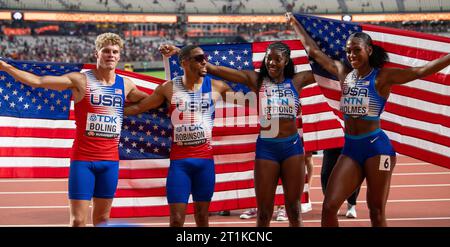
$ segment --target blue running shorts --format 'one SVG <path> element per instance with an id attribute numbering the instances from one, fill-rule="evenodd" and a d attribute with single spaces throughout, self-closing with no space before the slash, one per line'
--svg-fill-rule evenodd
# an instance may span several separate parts
<path id="1" fill-rule="evenodd" d="M 119 165 L 119 161 L 71 161 L 69 175 L 69 199 L 78 200 L 91 200 L 92 197 L 99 198 L 110 199 L 114 197 L 118 183 Z"/>
<path id="2" fill-rule="evenodd" d="M 290 157 L 296 155 L 300 155 L 304 154 L 304 150 L 302 140 L 298 134 L 298 133 L 291 136 L 284 138 L 264 138 L 258 137 L 256 144 L 256 159 L 260 159 L 269 160 L 275 161 L 281 164 L 285 160 Z"/>
<path id="3" fill-rule="evenodd" d="M 360 166 L 363 166 L 367 159 L 379 155 L 383 155 L 396 156 L 395 151 L 388 137 L 381 129 L 378 129 L 369 133 L 357 136 L 345 134 L 345 143 L 343 148 L 342 153 L 347 156 L 358 162 Z"/>
<path id="4" fill-rule="evenodd" d="M 211 200 L 214 191 L 215 179 L 215 172 L 214 161 L 213 159 L 193 158 L 185 158 L 187 159 L 171 160 L 167 178 L 166 186 L 168 203 L 170 204 L 175 203 L 188 203 L 189 195 L 192 194 L 193 200 L 195 202 L 206 202 Z"/>

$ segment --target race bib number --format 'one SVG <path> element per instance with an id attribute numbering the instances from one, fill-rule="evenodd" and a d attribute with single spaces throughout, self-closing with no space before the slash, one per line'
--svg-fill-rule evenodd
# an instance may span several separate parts
<path id="1" fill-rule="evenodd" d="M 193 146 L 202 144 L 206 143 L 208 137 L 207 135 L 208 131 L 203 124 L 193 124 L 189 125 L 183 124 L 181 125 L 175 125 L 174 128 L 174 143 L 175 143 L 180 146 Z"/>
<path id="2" fill-rule="evenodd" d="M 382 171 L 390 171 L 391 169 L 391 160 L 390 156 L 385 155 L 381 155 L 380 158 L 379 170 Z"/>
<path id="3" fill-rule="evenodd" d="M 87 116 L 86 130 L 85 134 L 88 136 L 95 137 L 111 138 L 115 138 L 119 136 L 121 131 L 121 120 L 118 116 L 112 115 L 107 115 L 92 113 L 88 113 Z"/>

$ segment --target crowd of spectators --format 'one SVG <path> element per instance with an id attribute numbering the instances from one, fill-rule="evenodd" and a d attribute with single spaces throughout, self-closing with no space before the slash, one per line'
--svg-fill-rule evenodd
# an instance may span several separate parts
<path id="1" fill-rule="evenodd" d="M 25 22 L 18 26 L 6 22 L 0 23 L 1 28 L 0 39 L 0 56 L 21 60 L 36 60 L 58 62 L 74 62 L 91 63 L 95 61 L 93 54 L 95 37 L 100 33 L 109 31 L 117 33 L 126 39 L 126 43 L 121 60 L 125 62 L 146 61 L 161 61 L 162 57 L 156 48 L 162 43 L 169 42 L 178 45 L 192 43 L 195 39 L 187 33 L 189 26 L 179 24 L 163 25 L 157 26 L 155 31 L 138 33 L 138 35 L 132 33 L 133 26 L 129 24 L 75 24 L 62 23 L 58 31 L 52 31 L 38 35 L 32 31 L 29 35 L 5 35 L 4 28 L 28 28 L 32 30 L 38 24 Z M 246 24 L 240 25 L 231 32 L 225 35 L 240 37 L 249 42 L 271 40 L 292 39 L 296 36 L 285 23 L 279 24 Z M 418 22 L 374 23 L 375 24 L 430 33 L 437 33 L 445 35 L 450 33 L 450 21 L 433 21 L 431 22 Z M 210 35 L 206 30 L 202 35 Z"/>

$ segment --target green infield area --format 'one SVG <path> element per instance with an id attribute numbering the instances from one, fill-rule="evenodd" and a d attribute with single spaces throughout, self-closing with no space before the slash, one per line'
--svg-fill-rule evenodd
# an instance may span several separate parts
<path id="1" fill-rule="evenodd" d="M 165 79 L 165 71 L 163 70 L 161 71 L 155 71 L 139 72 L 139 73 L 143 74 L 148 75 L 162 79 Z"/>

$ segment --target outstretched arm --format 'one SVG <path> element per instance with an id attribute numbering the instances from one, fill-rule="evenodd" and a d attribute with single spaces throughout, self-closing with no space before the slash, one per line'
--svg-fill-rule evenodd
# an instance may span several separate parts
<path id="1" fill-rule="evenodd" d="M 155 89 L 153 93 L 140 100 L 136 103 L 125 107 L 124 110 L 124 114 L 127 115 L 135 115 L 144 112 L 148 111 L 150 109 L 154 109 L 160 106 L 165 100 L 166 99 L 164 95 L 164 89 L 167 82 L 165 83 L 160 85 Z"/>
<path id="2" fill-rule="evenodd" d="M 312 38 L 309 35 L 303 27 L 291 13 L 287 13 L 286 16 L 288 22 L 294 29 L 298 35 L 308 55 L 312 58 L 318 63 L 326 70 L 338 78 L 342 81 L 346 74 L 346 70 L 345 65 L 340 62 L 341 61 L 334 60 L 329 57 L 324 53 L 322 51 Z"/>
<path id="3" fill-rule="evenodd" d="M 218 66 L 207 63 L 207 66 L 206 66 L 208 73 L 221 78 L 225 80 L 243 84 L 247 86 L 254 91 L 256 90 L 257 86 L 257 81 L 258 75 L 255 71 L 247 70 L 238 70 L 230 68 L 223 66 Z M 178 54 L 180 50 L 178 47 L 168 44 L 164 44 L 159 47 L 159 50 L 164 56 L 169 57 L 173 55 Z"/>
<path id="4" fill-rule="evenodd" d="M 60 76 L 38 76 L 28 72 L 18 69 L 11 65 L 3 61 L 0 61 L 0 70 L 4 71 L 10 75 L 16 80 L 21 82 L 31 87 L 44 88 L 56 90 L 63 90 L 68 89 L 75 88 L 82 75 L 76 72 L 70 73 Z"/>
<path id="5" fill-rule="evenodd" d="M 403 84 L 411 81 L 417 79 L 436 73 L 450 65 L 450 54 L 448 54 L 440 58 L 432 61 L 420 67 L 413 67 L 405 69 L 393 68 L 383 68 L 383 72 L 386 83 L 390 85 L 397 84 Z"/>
<path id="6" fill-rule="evenodd" d="M 227 81 L 229 81 L 243 84 L 249 87 L 252 91 L 256 91 L 257 87 L 257 81 L 258 75 L 255 71 L 247 70 L 238 70 L 223 66 L 218 66 L 208 63 L 206 67 L 207 67 L 208 74 L 209 73 L 215 76 L 217 76 Z"/>

